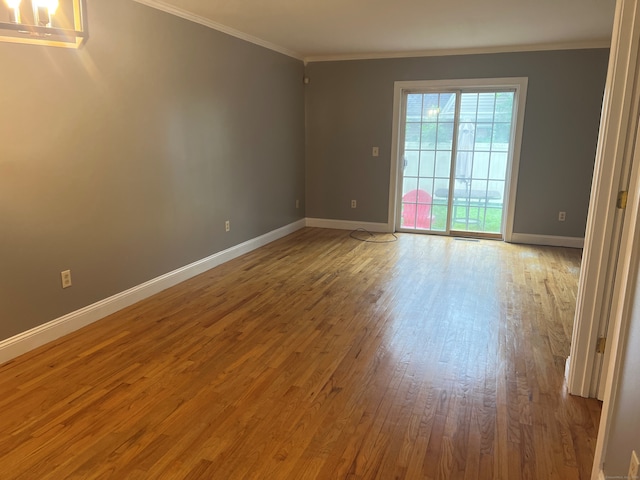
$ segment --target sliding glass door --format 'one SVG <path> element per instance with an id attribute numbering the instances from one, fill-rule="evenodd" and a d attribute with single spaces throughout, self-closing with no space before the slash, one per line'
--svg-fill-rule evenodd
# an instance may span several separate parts
<path id="1" fill-rule="evenodd" d="M 513 149 L 514 110 L 515 90 L 477 89 L 435 91 L 405 91 L 402 100 L 400 155 L 401 187 L 398 194 L 397 230 L 440 233 L 468 233 L 489 236 L 500 236 L 502 231 L 509 159 Z"/>
<path id="2" fill-rule="evenodd" d="M 436 201 L 435 196 L 436 192 L 444 192 L 448 196 L 451 174 L 455 124 L 455 107 L 458 96 L 456 92 L 439 92 L 437 93 L 408 93 L 405 98 L 406 111 L 404 127 L 403 177 L 402 181 L 400 227 L 406 229 L 446 232 L 448 228 L 446 220 L 450 208 L 446 202 Z"/>

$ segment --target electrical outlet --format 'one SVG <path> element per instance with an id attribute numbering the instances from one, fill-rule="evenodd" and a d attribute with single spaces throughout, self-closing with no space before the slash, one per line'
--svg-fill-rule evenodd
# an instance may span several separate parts
<path id="1" fill-rule="evenodd" d="M 354 209 L 357 207 L 357 201 L 355 200 L 351 200 L 351 208 Z"/>
<path id="2" fill-rule="evenodd" d="M 562 211 L 561 210 L 558 214 L 558 221 L 563 222 L 566 220 L 566 212 Z"/>
<path id="3" fill-rule="evenodd" d="M 373 147 L 372 150 L 372 156 L 374 157 L 378 157 L 379 155 L 379 147 Z"/>
<path id="4" fill-rule="evenodd" d="M 295 206 L 297 210 L 299 207 L 299 199 L 296 199 Z"/>
<path id="5" fill-rule="evenodd" d="M 629 469 L 628 478 L 630 480 L 638 480 L 638 474 L 640 462 L 639 463 L 638 457 L 635 451 L 636 450 L 633 450 L 631 456 L 630 465 Z"/>
<path id="6" fill-rule="evenodd" d="M 61 277 L 62 289 L 67 288 L 72 286 L 71 274 L 71 270 L 66 270 L 61 272 Z"/>
<path id="7" fill-rule="evenodd" d="M 230 231 L 230 221 L 228 220 L 226 221 L 225 222 L 225 231 L 228 232 Z"/>

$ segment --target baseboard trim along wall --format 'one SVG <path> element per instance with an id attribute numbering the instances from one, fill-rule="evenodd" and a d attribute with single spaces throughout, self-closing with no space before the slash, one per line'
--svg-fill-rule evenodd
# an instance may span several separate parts
<path id="1" fill-rule="evenodd" d="M 371 232 L 382 233 L 389 232 L 389 226 L 385 223 L 363 222 L 313 218 L 306 218 L 306 226 L 311 227 L 346 230 L 356 230 L 361 228 Z"/>
<path id="2" fill-rule="evenodd" d="M 197 261 L 88 306 L 80 309 L 7 339 L 0 341 L 0 364 L 57 339 L 166 289 L 224 263 L 263 246 L 305 227 L 305 219 L 300 220 Z"/>
<path id="3" fill-rule="evenodd" d="M 578 237 L 570 237 L 516 233 L 512 233 L 511 238 L 511 243 L 550 246 L 556 246 L 574 248 L 583 248 L 584 244 L 584 238 Z M 306 226 L 311 227 L 346 230 L 354 230 L 362 228 L 371 232 L 381 233 L 390 232 L 389 225 L 385 223 L 364 222 L 340 220 L 313 218 L 306 218 Z"/>
<path id="4" fill-rule="evenodd" d="M 568 237 L 558 236 L 540 235 L 516 233 L 512 233 L 511 238 L 511 243 L 538 245 L 551 246 L 556 246 L 574 248 L 583 248 L 584 244 L 584 238 L 578 237 Z"/>
<path id="5" fill-rule="evenodd" d="M 311 227 L 350 230 L 362 229 L 378 233 L 390 231 L 386 223 L 363 222 L 312 218 L 305 218 L 267 233 L 155 278 L 144 283 L 80 309 L 7 339 L 0 341 L 0 364 L 57 339 L 177 284 L 292 233 L 306 226 Z M 584 238 L 535 235 L 513 233 L 511 243 L 516 243 L 583 248 Z"/>

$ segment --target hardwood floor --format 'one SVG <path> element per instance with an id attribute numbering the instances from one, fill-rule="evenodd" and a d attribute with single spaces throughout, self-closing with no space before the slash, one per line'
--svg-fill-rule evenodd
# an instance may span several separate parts
<path id="1" fill-rule="evenodd" d="M 466 241 L 434 236 L 400 235 L 396 243 L 375 244 L 356 241 L 345 231 L 306 229 L 212 270 L 0 367 L 0 478 L 7 479 L 483 479 L 589 479 L 600 412 L 599 402 L 568 396 L 562 379 L 570 340 L 580 258 L 579 250 L 511 245 L 493 241 Z"/>

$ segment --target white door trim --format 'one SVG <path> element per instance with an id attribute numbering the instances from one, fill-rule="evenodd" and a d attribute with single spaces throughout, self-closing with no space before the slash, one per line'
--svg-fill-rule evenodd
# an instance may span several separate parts
<path id="1" fill-rule="evenodd" d="M 638 280 L 638 267 L 640 263 L 640 148 L 638 141 L 640 128 L 631 132 L 636 134 L 634 142 L 628 130 L 636 123 L 640 109 L 637 103 L 624 112 L 625 98 L 631 105 L 631 97 L 640 82 L 637 71 L 638 65 L 638 45 L 640 41 L 640 0 L 617 0 L 609 67 L 601 131 L 606 129 L 609 119 L 613 120 L 615 129 L 619 137 L 613 138 L 609 142 L 629 145 L 629 154 L 633 156 L 629 186 L 629 195 L 620 245 L 620 251 L 615 278 L 616 286 L 612 303 L 610 323 L 608 331 L 607 359 L 604 369 L 606 375 L 602 409 L 591 478 L 597 480 L 603 479 L 607 448 L 613 420 L 616 412 L 622 362 L 627 342 L 628 328 L 635 299 L 635 286 Z M 606 115 L 607 104 L 611 104 L 619 109 Z M 606 140 L 606 133 L 601 132 L 599 142 Z M 610 203 L 614 200 L 603 198 L 600 203 Z M 605 162 L 606 157 L 597 159 L 597 164 Z M 576 314 L 576 324 L 581 319 Z M 618 156 L 612 160 L 621 160 Z M 593 181 L 595 190 L 597 181 Z M 594 260 L 602 261 L 601 257 Z M 574 327 L 574 342 L 576 336 Z"/>
<path id="2" fill-rule="evenodd" d="M 389 205 L 387 226 L 390 231 L 395 231 L 397 206 L 397 196 L 399 177 L 400 142 L 402 137 L 401 126 L 401 115 L 402 97 L 404 91 L 417 89 L 424 90 L 480 88 L 512 88 L 516 90 L 516 96 L 514 118 L 516 122 L 515 127 L 512 132 L 513 148 L 508 161 L 508 166 L 505 196 L 508 200 L 505 204 L 503 227 L 502 235 L 505 241 L 510 242 L 513 231 L 516 191 L 520 157 L 528 81 L 528 77 L 504 77 L 502 78 L 465 79 L 439 80 L 397 81 L 394 84 L 393 122 L 392 137 L 392 150 L 390 170 Z"/>
<path id="3" fill-rule="evenodd" d="M 596 364 L 596 345 L 598 334 L 609 315 L 615 308 L 615 296 L 609 309 L 611 273 L 616 261 L 621 221 L 621 216 L 615 207 L 617 195 L 623 176 L 623 168 L 630 160 L 632 153 L 629 141 L 635 132 L 637 95 L 635 91 L 637 82 L 638 44 L 640 37 L 640 23 L 637 19 L 637 0 L 619 0 L 617 5 L 609 64 L 603 102 L 602 114 L 586 230 L 584 254 L 579 283 L 567 381 L 570 394 L 586 397 L 597 395 L 593 368 Z"/>
<path id="4" fill-rule="evenodd" d="M 607 340 L 608 360 L 605 365 L 606 370 L 605 375 L 604 399 L 594 458 L 593 475 L 597 474 L 604 466 L 604 457 L 612 420 L 614 416 L 621 372 L 621 364 L 624 357 L 624 348 L 627 343 L 628 327 L 630 322 L 638 277 L 638 268 L 640 263 L 640 145 L 636 143 L 625 223 L 623 228 L 620 255 L 616 272 L 616 286 L 609 331 L 609 336 Z M 640 128 L 635 136 L 640 135 Z"/>

